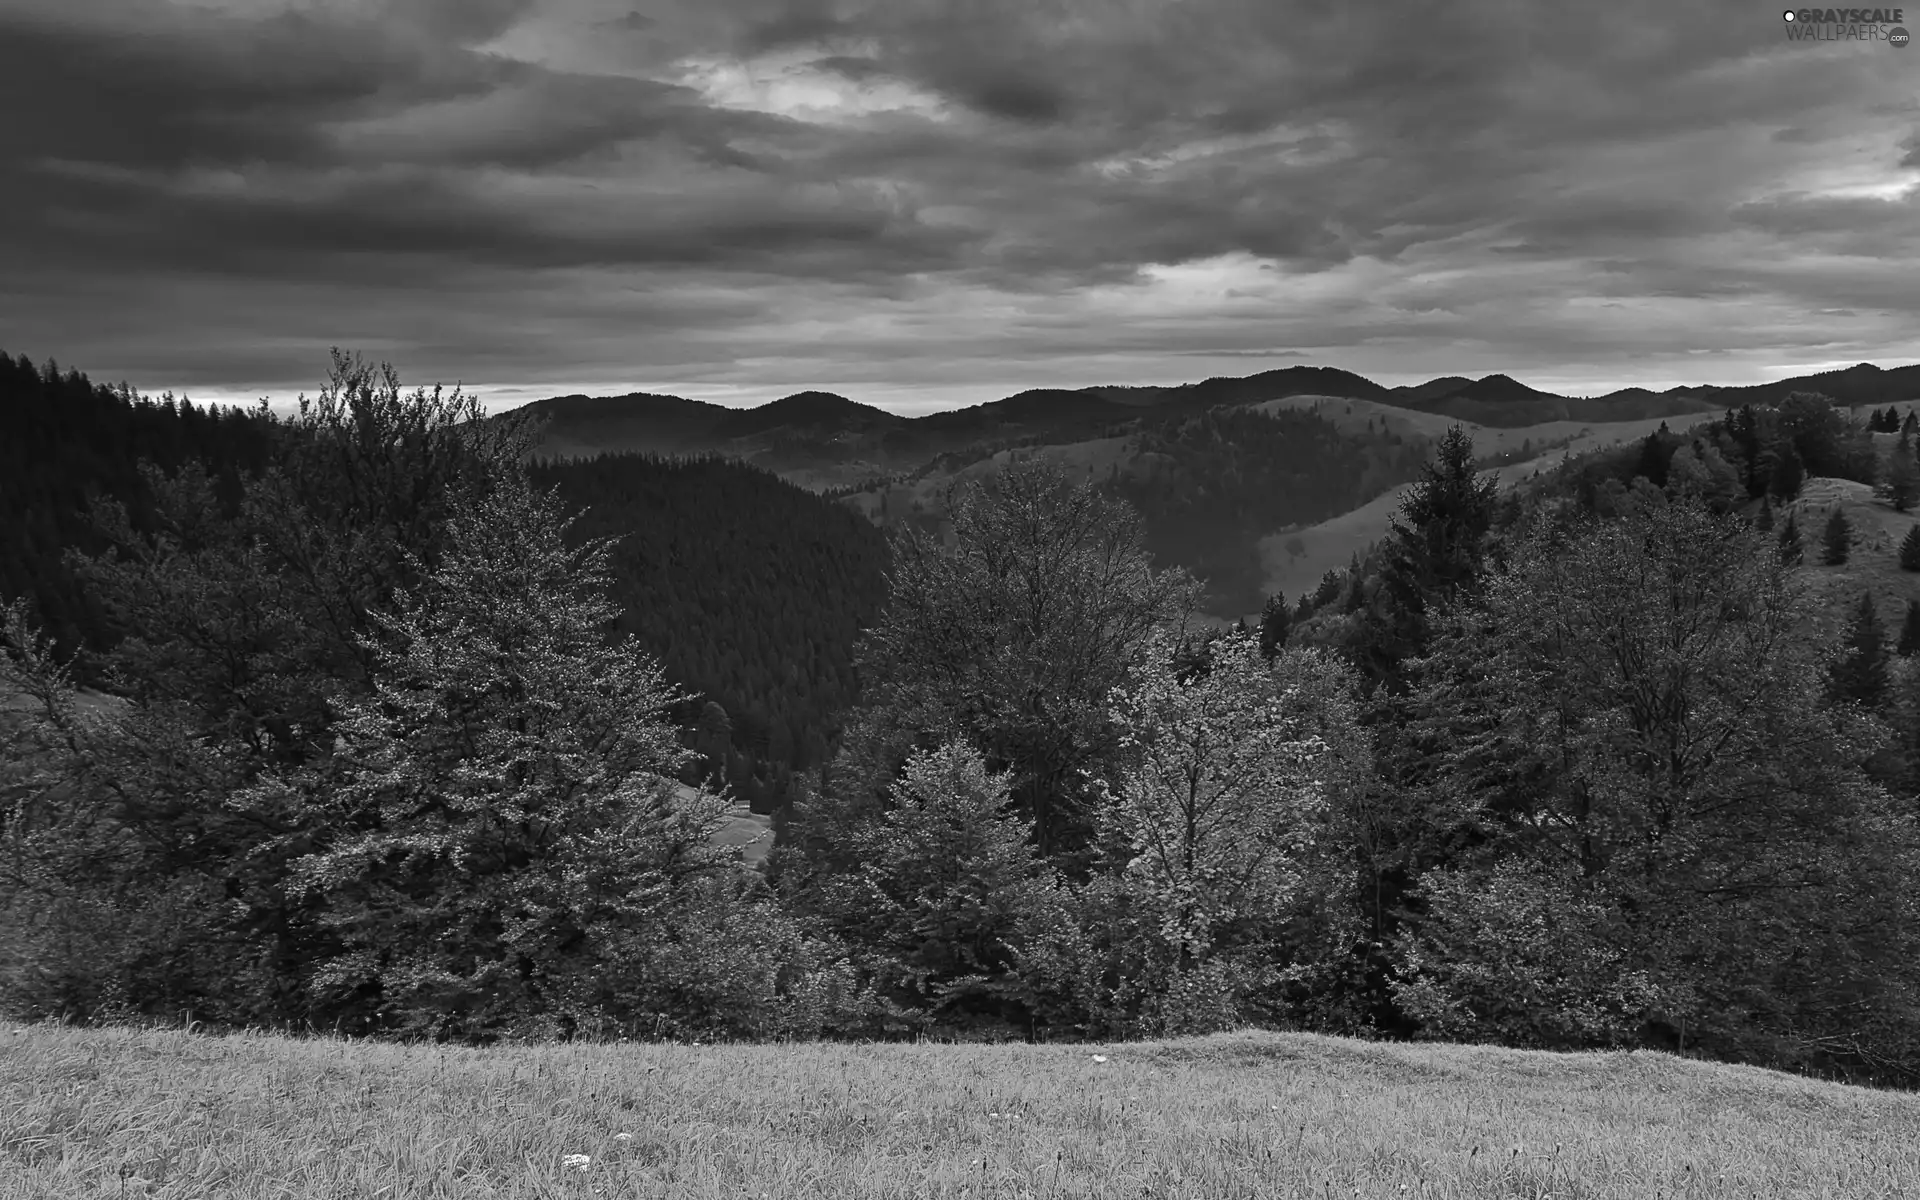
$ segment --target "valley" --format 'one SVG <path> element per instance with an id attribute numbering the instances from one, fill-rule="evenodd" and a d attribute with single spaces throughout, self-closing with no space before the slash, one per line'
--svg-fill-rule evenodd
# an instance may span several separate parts
<path id="1" fill-rule="evenodd" d="M 1391 389 L 1337 368 L 1297 367 L 1173 387 L 1097 387 L 1023 392 L 991 403 L 909 419 L 824 392 L 802 392 L 754 409 L 735 410 L 669 396 L 565 397 L 537 402 L 524 410 L 547 422 L 538 453 L 558 458 L 634 452 L 674 456 L 716 454 L 759 466 L 798 486 L 827 494 L 884 530 L 906 522 L 938 528 L 949 488 L 994 477 L 1012 462 L 1044 458 L 1141 506 L 1150 542 L 1162 564 L 1186 566 L 1210 584 L 1207 619 L 1222 623 L 1252 616 L 1269 593 L 1297 598 L 1380 540 L 1433 442 L 1455 423 L 1467 432 L 1483 465 L 1509 487 L 1572 456 L 1638 439 L 1663 426 L 1682 433 L 1738 404 L 1772 401 L 1795 390 L 1820 390 L 1859 410 L 1920 395 L 1920 368 L 1862 366 L 1753 386 L 1621 390 L 1598 397 L 1567 397 L 1530 388 L 1505 375 L 1448 377 Z M 1273 450 L 1203 444 L 1190 433 L 1203 416 L 1233 412 L 1290 418 L 1281 445 L 1296 444 L 1312 423 L 1334 439 L 1298 463 L 1275 464 Z M 1348 456 L 1349 468 L 1321 481 L 1310 477 L 1329 446 Z M 1279 476 L 1294 481 L 1284 498 L 1274 491 Z"/>

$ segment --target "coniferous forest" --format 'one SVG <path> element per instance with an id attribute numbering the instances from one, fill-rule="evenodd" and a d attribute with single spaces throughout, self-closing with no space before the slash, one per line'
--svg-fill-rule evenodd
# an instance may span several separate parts
<path id="1" fill-rule="evenodd" d="M 1422 468 L 1387 539 L 1309 598 L 1271 598 L 1258 630 L 1202 628 L 1200 583 L 1154 561 L 1147 522 L 1125 494 L 1029 461 L 955 495 L 946 527 L 878 533 L 830 503 L 734 463 L 618 457 L 529 465 L 530 429 L 341 356 L 325 388 L 292 415 L 210 413 L 14 360 L 4 366 L 5 708 L 0 765 L 0 1008 L 25 1016 L 145 1017 L 466 1041 L 579 1036 L 1134 1038 L 1252 1026 L 1556 1048 L 1647 1046 L 1912 1087 L 1920 1074 L 1920 673 L 1870 599 L 1835 631 L 1806 584 L 1808 562 L 1856 553 L 1841 509 L 1803 528 L 1793 504 L 1811 477 L 1874 484 L 1904 510 L 1915 439 L 1806 393 L 1584 458 L 1501 495 L 1456 427 Z M 782 809 L 779 844 L 761 873 L 711 840 L 738 800 Z"/>
<path id="2" fill-rule="evenodd" d="M 1154 465 L 1137 475 L 1115 472 L 1105 486 L 1141 514 L 1146 545 L 1161 563 L 1182 562 L 1208 585 L 1204 602 L 1210 611 L 1229 613 L 1258 611 L 1263 600 L 1261 563 L 1248 532 L 1328 520 L 1418 476 L 1423 451 L 1416 444 L 1358 441 L 1312 412 L 1280 410 L 1269 413 L 1224 408 L 1150 424 L 1140 435 L 1142 460 Z"/>

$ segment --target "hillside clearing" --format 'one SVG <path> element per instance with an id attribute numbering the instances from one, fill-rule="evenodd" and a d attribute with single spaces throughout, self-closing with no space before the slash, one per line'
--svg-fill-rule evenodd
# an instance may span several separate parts
<path id="1" fill-rule="evenodd" d="M 1920 1098 L 1645 1052 L 1561 1055 L 1477 1047 L 1371 1043 L 1304 1034 L 1242 1033 L 1123 1045 L 551 1045 L 475 1049 L 40 1025 L 0 1035 L 0 1198 L 199 1197 L 837 1197 L 1572 1197 L 1594 1200 L 1912 1196 L 1920 1186 Z"/>
<path id="2" fill-rule="evenodd" d="M 1920 511 L 1896 512 L 1886 500 L 1874 497 L 1870 486 L 1846 479 L 1808 478 L 1798 498 L 1790 505 L 1803 540 L 1803 564 L 1798 573 L 1823 609 L 1835 615 L 1835 628 L 1841 615 L 1850 613 L 1863 591 L 1872 594 L 1883 622 L 1897 635 L 1908 600 L 1920 599 L 1920 575 L 1899 569 L 1899 547 L 1907 534 L 1920 520 Z M 1828 565 L 1822 559 L 1822 535 L 1834 506 L 1842 507 L 1852 532 L 1852 545 L 1846 564 Z"/>
<path id="3" fill-rule="evenodd" d="M 1254 407 L 1287 406 L 1312 408 L 1325 418 L 1364 424 L 1368 417 L 1378 415 L 1397 431 L 1436 438 L 1457 423 L 1473 438 L 1476 455 L 1484 456 L 1520 450 L 1529 443 L 1552 449 L 1524 461 L 1488 469 L 1505 488 L 1558 465 L 1564 458 L 1646 437 L 1665 423 L 1671 432 L 1683 432 L 1718 415 L 1707 413 L 1607 423 L 1556 422 L 1517 428 L 1493 428 L 1369 402 L 1295 396 Z M 1260 538 L 1259 547 L 1268 591 L 1296 600 L 1301 593 L 1314 591 L 1328 570 L 1345 570 L 1353 558 L 1384 537 L 1411 484 L 1403 485 L 1332 519 L 1297 530 L 1281 531 Z"/>

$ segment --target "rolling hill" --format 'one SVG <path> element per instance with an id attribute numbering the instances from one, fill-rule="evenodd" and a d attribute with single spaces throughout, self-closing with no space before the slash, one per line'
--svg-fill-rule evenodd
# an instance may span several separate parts
<path id="1" fill-rule="evenodd" d="M 1626 388 L 1599 397 L 1573 397 L 1535 389 L 1508 375 L 1449 376 L 1392 389 L 1336 367 L 1300 366 L 1175 386 L 1106 385 L 1077 389 L 1031 389 L 988 403 L 908 419 L 825 391 L 800 392 L 749 410 L 667 396 L 561 397 L 527 406 L 546 422 L 540 453 L 552 457 L 580 457 L 611 451 L 737 457 L 812 490 L 827 490 L 883 528 L 904 521 L 937 524 L 948 487 L 991 476 L 1018 456 L 1045 457 L 1130 499 L 1147 519 L 1149 541 L 1162 562 L 1187 566 L 1209 582 L 1211 614 L 1228 619 L 1252 612 L 1272 590 L 1295 596 L 1379 538 L 1432 440 L 1454 424 L 1466 426 L 1483 461 L 1512 483 L 1573 454 L 1643 436 L 1663 422 L 1676 431 L 1743 403 L 1774 403 L 1794 391 L 1819 391 L 1848 406 L 1879 406 L 1920 396 L 1920 367 L 1861 366 L 1741 387 Z M 1221 415 L 1236 410 L 1285 419 L 1286 434 Z M 1287 465 L 1302 437 L 1318 449 Z"/>
<path id="2" fill-rule="evenodd" d="M 1374 463 L 1373 473 L 1334 471 L 1317 485 L 1282 495 L 1272 448 L 1254 469 L 1237 455 L 1188 445 L 1185 471 L 1141 432 L 1000 450 L 972 460 L 852 492 L 842 501 L 885 528 L 903 522 L 938 523 L 947 487 L 989 478 L 1019 458 L 1045 458 L 1065 467 L 1070 476 L 1103 482 L 1132 501 L 1147 519 L 1149 542 L 1162 561 L 1192 568 L 1212 585 L 1208 615 L 1225 621 L 1253 615 L 1267 594 L 1311 592 L 1328 570 L 1342 569 L 1381 537 L 1435 440 L 1456 423 L 1464 427 L 1483 462 L 1507 485 L 1556 465 L 1563 457 L 1643 438 L 1663 424 L 1678 432 L 1713 418 L 1714 411 L 1600 423 L 1562 419 L 1515 427 L 1487 426 L 1380 401 L 1306 393 L 1249 405 L 1238 412 L 1295 419 L 1287 445 L 1318 425 L 1330 431 L 1317 447 L 1291 466 L 1297 475 L 1322 462 Z M 1211 495 L 1217 502 L 1188 513 L 1183 491 Z M 1248 451 L 1260 441 L 1242 433 Z"/>
<path id="3" fill-rule="evenodd" d="M 1514 428 L 1495 428 L 1457 421 L 1436 414 L 1381 412 L 1374 413 L 1415 433 L 1434 438 L 1452 424 L 1462 424 L 1481 458 L 1505 457 L 1524 450 L 1540 452 L 1490 469 L 1505 487 L 1552 468 L 1566 457 L 1643 438 L 1663 424 L 1677 433 L 1714 418 L 1712 413 L 1612 422 L 1583 423 L 1561 420 Z M 1327 571 L 1344 569 L 1356 555 L 1362 556 L 1386 534 L 1410 484 L 1406 483 L 1373 497 L 1364 504 L 1322 522 L 1262 534 L 1258 540 L 1266 590 L 1292 598 L 1314 589 Z"/>
<path id="4" fill-rule="evenodd" d="M 1518 430 L 1554 422 L 1596 424 L 1687 416 L 1749 403 L 1773 403 L 1793 391 L 1819 391 L 1846 405 L 1883 405 L 1920 396 L 1920 365 L 1887 369 L 1864 363 L 1841 370 L 1740 387 L 1688 386 L 1657 392 L 1635 386 L 1595 397 L 1566 396 L 1533 388 L 1502 373 L 1474 379 L 1454 375 L 1393 389 L 1336 367 L 1299 366 L 1174 386 L 1101 385 L 1077 389 L 1031 389 L 988 403 L 909 418 L 830 393 L 808 390 L 747 410 L 648 392 L 604 397 L 572 395 L 537 401 L 519 410 L 547 421 L 540 452 L 550 458 L 613 451 L 673 454 L 717 453 L 744 459 L 815 489 L 844 487 L 914 472 L 941 456 L 962 453 L 975 459 L 1017 443 L 1068 444 L 1111 435 L 1144 421 L 1195 414 L 1215 408 L 1309 397 L 1361 402 L 1489 428 Z"/>

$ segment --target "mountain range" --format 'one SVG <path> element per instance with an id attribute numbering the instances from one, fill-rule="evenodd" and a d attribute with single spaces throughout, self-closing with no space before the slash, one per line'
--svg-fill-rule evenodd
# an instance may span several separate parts
<path id="1" fill-rule="evenodd" d="M 1364 401 L 1494 428 L 1517 428 L 1553 422 L 1622 422 L 1718 411 L 1748 403 L 1772 403 L 1795 391 L 1816 391 L 1848 406 L 1888 404 L 1920 394 L 1920 365 L 1887 369 L 1866 364 L 1750 386 L 1680 386 L 1658 392 L 1634 386 L 1595 397 L 1574 397 L 1532 388 L 1505 374 L 1442 377 L 1414 385 L 1387 387 L 1345 369 L 1294 365 L 1245 377 L 1219 377 L 1177 386 L 1104 385 L 1077 389 L 1030 389 L 1001 400 L 909 418 L 828 392 L 802 391 L 754 408 L 741 409 L 670 395 L 638 393 L 616 396 L 567 395 L 534 402 L 522 409 L 546 419 L 542 456 L 562 458 L 625 451 L 681 456 L 714 453 L 751 462 L 810 488 L 845 487 L 916 471 L 943 456 L 974 450 L 973 457 L 1010 445 L 1077 442 L 1136 429 L 1142 421 L 1302 396 Z"/>

